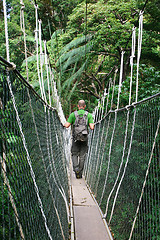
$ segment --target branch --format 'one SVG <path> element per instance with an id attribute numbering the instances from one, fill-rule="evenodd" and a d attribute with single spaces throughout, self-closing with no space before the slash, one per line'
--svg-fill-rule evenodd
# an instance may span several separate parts
<path id="1" fill-rule="evenodd" d="M 103 59 L 98 67 L 97 71 L 96 71 L 95 75 L 97 75 L 100 70 L 101 67 L 105 59 L 105 55 L 103 58 Z"/>
<path id="2" fill-rule="evenodd" d="M 123 18 L 118 14 L 114 11 L 112 12 L 114 13 L 116 18 L 119 19 L 122 25 L 126 23 L 128 20 L 123 20 Z"/>
<path id="3" fill-rule="evenodd" d="M 105 81 L 110 74 L 115 70 L 116 67 L 117 69 L 117 65 L 113 66 L 113 67 L 110 71 L 110 72 L 106 74 L 103 78 L 103 81 Z"/>
<path id="4" fill-rule="evenodd" d="M 98 55 L 102 55 L 109 56 L 107 55 L 118 58 L 119 60 L 119 58 L 116 54 L 112 54 L 107 52 L 99 52 L 92 51 L 90 52 L 97 54 Z"/>
<path id="5" fill-rule="evenodd" d="M 126 76 L 129 65 L 130 61 L 130 54 L 128 54 L 126 61 L 126 63 L 124 65 L 123 75 L 122 78 L 122 83 L 126 78 Z"/>
<path id="6" fill-rule="evenodd" d="M 90 89 L 87 87 L 83 88 L 85 89 L 80 90 L 81 93 L 89 93 L 93 96 L 94 96 L 99 99 L 101 99 L 100 95 L 95 93 Z M 86 90 L 86 91 L 85 92 L 85 90 Z"/>
<path id="7" fill-rule="evenodd" d="M 30 56 L 28 55 L 33 56 L 35 55 L 27 50 L 27 57 L 28 57 Z M 21 52 L 21 53 L 25 54 L 25 53 L 19 46 L 18 48 Z"/>
<path id="8" fill-rule="evenodd" d="M 135 9 L 131 9 L 131 17 L 135 18 L 134 17 L 134 16 L 139 14 L 139 11 Z"/>
<path id="9" fill-rule="evenodd" d="M 99 79 L 94 76 L 96 75 L 91 74 L 93 78 L 98 84 L 101 89 L 102 87 L 102 85 Z"/>
<path id="10" fill-rule="evenodd" d="M 102 85 L 99 79 L 97 79 L 92 73 L 91 75 L 93 76 L 89 76 L 86 72 L 84 72 L 85 76 L 87 76 L 89 79 L 94 80 L 98 83 L 99 87 L 102 88 Z"/>
<path id="11" fill-rule="evenodd" d="M 97 89 L 94 83 L 92 81 L 91 88 L 92 86 L 95 91 L 95 94 L 99 95 L 98 94 Z"/>

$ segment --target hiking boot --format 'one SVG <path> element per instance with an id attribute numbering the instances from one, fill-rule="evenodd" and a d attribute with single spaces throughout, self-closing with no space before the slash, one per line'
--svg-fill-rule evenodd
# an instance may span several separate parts
<path id="1" fill-rule="evenodd" d="M 74 172 L 76 173 L 76 178 L 78 179 L 82 178 L 82 173 L 78 171 Z"/>
<path id="2" fill-rule="evenodd" d="M 79 178 L 82 178 L 82 173 L 80 171 L 79 176 Z"/>
<path id="3" fill-rule="evenodd" d="M 75 174 L 77 179 L 79 179 L 79 171 L 76 171 Z"/>

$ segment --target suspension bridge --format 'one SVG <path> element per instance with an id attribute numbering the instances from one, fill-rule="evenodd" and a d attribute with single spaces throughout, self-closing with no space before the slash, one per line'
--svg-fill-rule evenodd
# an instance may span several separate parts
<path id="1" fill-rule="evenodd" d="M 0 205 L 1 209 L 1 224 L 0 235 L 1 239 L 27 239 L 84 240 L 106 240 L 118 239 L 123 240 L 149 240 L 160 239 L 160 188 L 159 184 L 160 164 L 160 140 L 159 136 L 160 118 L 160 93 L 138 102 L 138 70 L 141 52 L 143 15 L 141 11 L 139 22 L 137 65 L 136 97 L 135 102 L 131 102 L 132 86 L 133 60 L 135 53 L 135 27 L 132 34 L 131 73 L 130 94 L 127 106 L 120 108 L 120 98 L 122 83 L 124 51 L 121 55 L 121 64 L 119 78 L 119 86 L 118 95 L 115 96 L 115 82 L 118 70 L 116 68 L 114 78 L 110 80 L 108 91 L 104 95 L 93 113 L 95 121 L 95 129 L 89 133 L 88 148 L 88 153 L 86 157 L 83 179 L 75 179 L 70 161 L 71 132 L 63 127 L 65 119 L 54 82 L 53 84 L 53 96 L 56 108 L 51 107 L 51 100 L 46 98 L 41 72 L 42 64 L 39 60 L 37 49 L 37 66 L 41 65 L 38 73 L 41 92 L 41 98 L 19 72 L 14 64 L 10 62 L 9 53 L 6 61 L 0 56 L 0 114 L 1 118 L 0 125 L 0 144 L 1 182 Z M 47 79 L 52 78 L 52 73 L 46 57 L 46 65 Z M 25 37 L 24 23 L 22 28 Z M 37 28 L 36 35 L 41 31 Z M 23 17 L 23 10 L 21 16 Z"/>

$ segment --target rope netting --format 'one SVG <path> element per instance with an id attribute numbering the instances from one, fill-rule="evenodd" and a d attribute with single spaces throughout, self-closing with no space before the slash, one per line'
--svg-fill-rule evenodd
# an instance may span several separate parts
<path id="1" fill-rule="evenodd" d="M 160 239 L 160 233 L 159 229 L 160 221 L 160 210 L 159 206 L 160 202 L 160 180 L 159 176 L 160 170 L 160 140 L 159 136 L 160 114 L 160 93 L 153 97 L 133 105 L 129 107 L 114 111 L 110 111 L 106 117 L 95 125 L 94 133 L 90 137 L 89 154 L 86 163 L 85 175 L 88 184 L 95 195 L 98 203 L 101 208 L 106 219 L 116 239 L 126 240 L 127 239 Z"/>
<path id="2" fill-rule="evenodd" d="M 41 99 L 28 83 L 22 77 L 12 64 L 8 63 L 0 58 L 0 111 L 1 117 L 0 144 L 1 180 L 0 207 L 1 211 L 0 216 L 1 220 L 0 239 L 48 239 L 63 240 L 69 238 L 69 229 L 68 176 L 70 153 L 70 132 L 64 129 L 62 125 L 65 120 L 57 92 L 47 53 L 46 41 L 42 41 L 42 23 L 38 16 L 38 7 L 35 3 L 36 28 L 35 33 L 37 68 L 37 75 L 39 82 Z M 119 89 L 114 89 L 118 70 L 116 67 L 114 77 L 109 82 L 108 90 L 104 90 L 104 95 L 94 110 L 95 128 L 89 136 L 89 143 L 88 154 L 85 165 L 84 174 L 88 184 L 94 194 L 106 220 L 116 239 L 125 240 L 131 239 L 142 240 L 149 240 L 160 239 L 160 232 L 159 228 L 160 222 L 160 200 L 159 195 L 160 185 L 160 140 L 159 136 L 160 116 L 160 93 L 138 103 L 139 64 L 141 53 L 143 18 L 143 10 L 139 15 L 139 24 L 136 75 L 135 103 L 131 103 L 132 97 L 132 82 L 136 43 L 136 30 L 134 26 L 132 33 L 132 49 L 130 59 L 131 71 L 128 107 L 120 108 L 124 66 L 123 61 L 126 52 L 121 51 L 121 63 L 119 77 Z M 29 80 L 28 71 L 25 32 L 24 9 L 24 2 L 20 0 L 21 8 L 21 27 L 24 37 L 25 54 L 27 81 Z M 7 60 L 9 63 L 9 51 L 6 14 L 4 14 L 5 22 L 6 48 Z M 52 108 L 51 95 L 57 110 Z M 44 87 L 46 80 L 48 96 Z M 115 90 L 117 95 L 115 101 Z M 4 3 L 4 13 L 6 12 Z"/>
<path id="3" fill-rule="evenodd" d="M 68 143 L 67 134 L 61 122 L 56 110 L 50 107 L 38 96 L 30 86 L 16 71 L 9 69 L 5 62 L 1 61 L 0 68 L 0 89 L 3 89 L 1 93 L 0 104 L 1 108 L 0 112 L 1 118 L 0 133 L 0 144 L 1 150 L 0 154 L 1 170 L 1 184 L 0 201 L 1 215 L 0 213 L 1 222 L 0 239 L 60 239 L 68 239 L 69 235 L 68 225 L 69 221 L 68 184 L 68 174 L 69 156 L 67 156 L 66 146 Z"/>
<path id="4" fill-rule="evenodd" d="M 143 12 L 140 12 L 139 22 L 138 45 L 137 53 L 136 90 L 135 103 L 131 103 L 131 99 L 133 102 L 132 89 L 133 65 L 133 59 L 135 56 L 135 43 L 136 41 L 135 28 L 133 28 L 132 35 L 132 48 L 130 60 L 131 69 L 130 86 L 128 106 L 120 109 L 121 103 L 121 94 L 123 70 L 123 60 L 125 52 L 121 52 L 121 63 L 119 77 L 119 84 L 118 93 L 115 94 L 115 82 L 118 69 L 115 69 L 114 79 L 109 82 L 108 94 L 104 93 L 104 97 L 99 104 L 94 113 L 96 125 L 93 133 L 90 134 L 89 145 L 89 152 L 86 160 L 85 169 L 85 177 L 88 184 L 96 198 L 98 203 L 109 226 L 113 233 L 115 239 L 127 240 L 134 239 L 140 240 L 149 239 L 160 239 L 160 233 L 159 229 L 160 221 L 160 211 L 159 206 L 160 200 L 159 195 L 160 185 L 159 187 L 160 180 L 159 176 L 160 170 L 159 160 L 160 152 L 159 134 L 160 116 L 160 109 L 159 105 L 160 93 L 138 103 L 138 90 L 139 64 L 141 52 L 143 20 Z M 110 109 L 108 113 L 108 104 L 110 100 Z M 106 109 L 104 118 L 104 109 Z M 111 92 L 113 96 L 109 96 Z"/>
<path id="5" fill-rule="evenodd" d="M 96 122 L 94 132 L 90 133 L 89 144 L 89 150 L 85 166 L 85 178 L 95 197 L 112 232 L 115 239 L 128 240 L 129 239 L 145 240 L 160 239 L 160 204 L 160 139 L 159 135 L 160 119 L 160 93 L 139 102 L 138 103 L 139 68 L 142 40 L 143 18 L 142 10 L 139 15 L 139 23 L 138 42 L 136 72 L 136 86 L 135 97 L 132 96 L 133 60 L 135 56 L 135 45 L 136 41 L 135 26 L 132 31 L 132 49 L 130 59 L 131 70 L 130 79 L 130 87 L 128 104 L 125 108 L 120 108 L 121 104 L 121 94 L 123 70 L 123 60 L 125 52 L 121 51 L 121 63 L 119 77 L 119 84 L 118 93 L 115 93 L 115 81 L 118 69 L 115 69 L 114 79 L 109 82 L 108 94 L 104 93 L 104 97 L 95 109 L 94 116 Z M 108 104 L 110 101 L 110 109 L 108 112 Z M 131 101 L 135 98 L 135 102 L 131 103 Z"/>

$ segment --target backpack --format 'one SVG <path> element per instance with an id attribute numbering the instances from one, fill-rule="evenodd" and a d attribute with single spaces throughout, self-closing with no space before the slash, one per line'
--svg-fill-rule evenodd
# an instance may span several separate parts
<path id="1" fill-rule="evenodd" d="M 88 113 L 86 110 L 83 116 L 79 115 L 77 111 L 74 112 L 76 118 L 73 128 L 73 135 L 74 141 L 87 141 L 88 139 L 88 119 L 87 117 Z"/>

